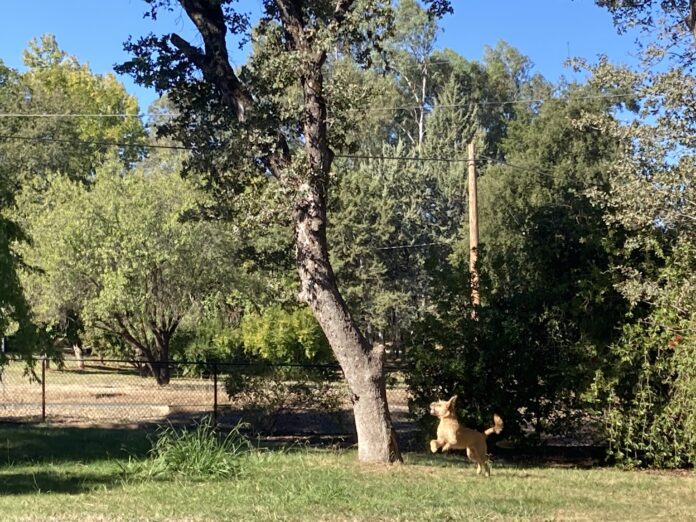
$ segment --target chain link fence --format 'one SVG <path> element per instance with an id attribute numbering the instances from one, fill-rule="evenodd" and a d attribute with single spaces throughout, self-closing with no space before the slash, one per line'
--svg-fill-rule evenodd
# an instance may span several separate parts
<path id="1" fill-rule="evenodd" d="M 353 437 L 355 432 L 350 394 L 339 368 L 327 365 L 263 365 L 220 363 L 168 362 L 169 384 L 158 385 L 145 365 L 123 360 L 88 359 L 82 360 L 65 359 L 60 365 L 42 359 L 29 371 L 23 361 L 10 361 L 2 370 L 0 378 L 0 422 L 44 422 L 53 425 L 103 427 L 135 427 L 168 423 L 190 424 L 210 415 L 220 426 L 233 426 L 241 421 L 246 422 L 253 433 L 279 437 Z M 387 371 L 387 395 L 394 427 L 401 438 L 411 436 L 417 428 L 408 414 L 409 395 L 401 368 L 390 367 Z"/>

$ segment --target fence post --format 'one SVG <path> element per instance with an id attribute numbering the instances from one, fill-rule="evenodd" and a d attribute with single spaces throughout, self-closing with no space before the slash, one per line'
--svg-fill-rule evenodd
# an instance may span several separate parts
<path id="1" fill-rule="evenodd" d="M 217 364 L 215 361 L 213 364 L 213 416 L 214 424 L 217 425 L 218 413 L 218 371 Z"/>
<path id="2" fill-rule="evenodd" d="M 41 372 L 42 394 L 42 422 L 46 422 L 46 357 L 44 356 L 41 360 L 41 364 L 42 368 Z"/>

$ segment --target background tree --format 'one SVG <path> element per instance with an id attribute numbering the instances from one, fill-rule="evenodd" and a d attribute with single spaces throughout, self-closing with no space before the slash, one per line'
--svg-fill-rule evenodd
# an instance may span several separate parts
<path id="1" fill-rule="evenodd" d="M 133 172 L 126 172 L 114 162 L 98 169 L 92 187 L 60 177 L 52 177 L 41 201 L 23 201 L 28 214 L 27 228 L 33 239 L 33 246 L 24 250 L 27 261 L 41 269 L 43 274 L 28 274 L 25 287 L 38 316 L 49 322 L 57 321 L 64 309 L 77 311 L 87 327 L 120 338 L 128 348 L 130 357 L 144 361 L 160 385 L 169 382 L 170 343 L 182 320 L 193 312 L 209 294 L 229 288 L 236 268 L 229 260 L 235 251 L 236 239 L 233 228 L 205 221 L 180 221 L 183 214 L 204 200 L 190 183 L 181 179 L 176 171 L 162 171 L 162 158 L 153 158 Z"/>
<path id="2" fill-rule="evenodd" d="M 32 323 L 29 308 L 21 289 L 18 274 L 22 262 L 13 246 L 17 241 L 27 240 L 16 221 L 11 218 L 11 211 L 15 204 L 16 181 L 3 151 L 0 147 L 0 340 L 4 341 L 6 336 L 14 333 L 18 351 L 28 354 L 33 346 L 35 329 Z M 17 74 L 0 63 L 0 108 L 9 108 L 12 95 L 17 87 L 18 81 Z M 0 362 L 4 362 L 6 356 L 4 352 L 0 355 Z"/>
<path id="3" fill-rule="evenodd" d="M 451 267 L 443 271 L 434 309 L 415 329 L 412 358 L 416 367 L 409 380 L 415 393 L 414 407 L 419 411 L 435 396 L 457 393 L 464 398 L 461 414 L 475 425 L 484 423 L 494 409 L 506 418 L 508 435 L 518 434 L 521 428 L 536 430 L 537 434 L 552 432 L 561 427 L 572 432 L 572 414 L 579 412 L 595 371 L 603 361 L 616 326 L 626 309 L 610 275 L 617 233 L 607 226 L 585 191 L 589 189 L 607 190 L 607 169 L 618 153 L 618 145 L 599 131 L 575 124 L 584 114 L 611 115 L 611 103 L 605 99 L 586 100 L 587 90 L 570 86 L 560 96 L 510 123 L 500 149 L 505 159 L 488 166 L 479 182 L 480 208 L 482 303 L 478 321 L 471 320 L 468 299 L 468 240 L 455 244 Z"/>
<path id="4" fill-rule="evenodd" d="M 696 46 L 679 16 L 687 2 L 662 4 L 668 18 L 680 22 L 670 27 L 655 19 L 663 29 L 643 51 L 641 67 L 636 73 L 615 67 L 602 60 L 590 67 L 593 82 L 599 85 L 635 91 L 639 104 L 639 117 L 624 126 L 600 117 L 586 122 L 614 138 L 621 146 L 620 159 L 611 166 L 610 191 L 592 194 L 610 226 L 623 226 L 628 232 L 616 270 L 619 281 L 617 287 L 632 305 L 621 339 L 612 346 L 611 358 L 604 371 L 597 374 L 596 387 L 599 403 L 604 409 L 611 453 L 624 463 L 675 466 L 693 464 L 696 460 L 695 416 L 696 384 L 693 372 L 695 337 L 696 295 L 694 291 L 696 198 L 694 192 L 696 117 L 696 80 L 693 69 Z M 656 3 L 640 2 L 618 14 L 636 16 L 641 24 L 652 25 L 651 16 L 660 12 Z"/>
<path id="5" fill-rule="evenodd" d="M 75 179 L 89 181 L 95 169 L 105 158 L 106 148 L 93 142 L 109 141 L 138 143 L 144 139 L 144 131 L 138 117 L 136 98 L 128 95 L 113 75 L 99 76 L 60 49 L 54 37 L 46 35 L 31 42 L 24 54 L 25 72 L 19 73 L 0 64 L 0 110 L 4 115 L 1 120 L 3 132 L 0 142 L 0 241 L 2 275 L 0 336 L 8 333 L 8 327 L 14 334 L 9 343 L 13 351 L 18 350 L 27 355 L 39 349 L 44 350 L 48 347 L 36 337 L 40 333 L 32 323 L 32 314 L 19 285 L 19 272 L 33 269 L 23 264 L 16 245 L 29 239 L 23 229 L 23 208 L 16 203 L 17 195 L 23 190 L 31 191 L 44 185 L 47 174 L 57 172 Z M 136 147 L 126 147 L 121 152 L 121 160 L 128 162 L 139 156 L 142 151 Z M 109 118 L 84 117 L 85 114 L 120 114 Z"/>
<path id="6" fill-rule="evenodd" d="M 394 114 L 400 135 L 412 145 L 415 150 L 419 151 L 425 139 L 425 120 L 434 100 L 433 86 L 437 69 L 432 62 L 438 28 L 436 20 L 415 0 L 400 0 L 395 15 L 394 33 L 388 42 L 387 66 L 392 71 L 397 90 L 400 94 L 398 106 L 403 107 Z"/>
<path id="7" fill-rule="evenodd" d="M 47 174 L 58 172 L 76 179 L 88 180 L 98 166 L 113 149 L 104 146 L 103 142 L 142 144 L 146 136 L 138 115 L 137 100 L 128 94 L 113 74 L 99 75 L 92 73 L 88 66 L 80 64 L 76 58 L 61 50 L 54 36 L 45 34 L 40 39 L 32 40 L 24 54 L 25 73 L 15 73 L 15 80 L 5 99 L 7 113 L 25 115 L 1 119 L 6 139 L 0 143 L 8 165 L 20 185 L 29 183 L 39 186 Z M 142 155 L 143 150 L 136 147 L 125 147 L 118 152 L 124 162 L 133 161 Z M 110 117 L 94 116 L 114 114 Z"/>
<path id="8" fill-rule="evenodd" d="M 466 143 L 473 138 L 478 126 L 476 107 L 467 104 L 456 83 L 451 80 L 426 116 L 422 151 L 425 156 L 444 159 L 431 162 L 413 161 L 414 149 L 409 143 L 385 144 L 375 159 L 344 162 L 337 170 L 337 185 L 331 207 L 329 237 L 338 278 L 349 306 L 371 341 L 385 343 L 398 355 L 401 351 L 403 339 L 411 329 L 412 323 L 429 310 L 438 280 L 436 274 L 443 268 L 451 251 L 451 244 L 460 232 L 466 207 L 463 188 Z"/>

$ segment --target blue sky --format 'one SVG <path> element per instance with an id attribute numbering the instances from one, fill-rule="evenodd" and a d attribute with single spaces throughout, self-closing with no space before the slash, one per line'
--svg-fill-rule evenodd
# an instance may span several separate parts
<path id="1" fill-rule="evenodd" d="M 498 40 L 505 40 L 533 60 L 536 70 L 554 82 L 562 75 L 573 79 L 573 72 L 563 68 L 563 61 L 570 56 L 580 56 L 592 60 L 602 53 L 607 54 L 615 63 L 635 63 L 633 37 L 617 34 L 609 13 L 595 5 L 593 0 L 453 0 L 454 13 L 441 21 L 442 30 L 437 45 L 453 49 L 468 59 L 481 59 L 485 45 L 493 46 Z M 95 73 L 111 72 L 114 63 L 128 59 L 121 46 L 129 35 L 140 36 L 152 31 L 159 33 L 177 31 L 195 42 L 195 33 L 182 11 L 162 15 L 156 23 L 142 17 L 146 4 L 140 0 L 2 0 L 2 16 L 0 20 L 0 58 L 11 67 L 21 68 L 21 55 L 29 40 L 44 33 L 54 33 L 61 47 L 84 63 L 89 63 Z M 134 85 L 128 77 L 121 77 L 128 90 L 139 98 L 143 112 L 156 97 L 155 93 Z M 251 0 L 241 0 L 239 5 L 252 4 Z M 238 54 L 237 61 L 243 61 L 243 54 Z"/>

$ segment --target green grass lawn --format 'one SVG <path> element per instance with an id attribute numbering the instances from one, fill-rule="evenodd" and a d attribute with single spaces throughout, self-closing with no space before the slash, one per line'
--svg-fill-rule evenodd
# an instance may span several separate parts
<path id="1" fill-rule="evenodd" d="M 458 456 L 407 454 L 405 464 L 391 467 L 359 465 L 354 451 L 298 449 L 279 451 L 261 450 L 245 458 L 242 477 L 227 480 L 143 479 L 127 478 L 122 471 L 130 456 L 143 457 L 150 446 L 145 432 L 122 430 L 12 427 L 0 427 L 0 518 L 4 520 L 202 520 L 411 520 L 415 521 L 490 520 L 696 520 L 696 478 L 692 472 L 665 473 L 611 469 L 576 469 L 536 466 L 522 467 L 495 462 L 491 479 L 476 478 L 473 466 Z"/>

